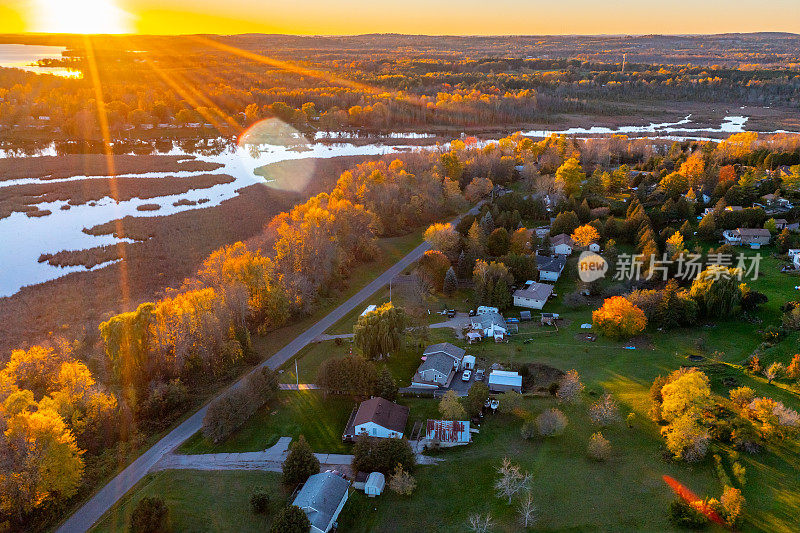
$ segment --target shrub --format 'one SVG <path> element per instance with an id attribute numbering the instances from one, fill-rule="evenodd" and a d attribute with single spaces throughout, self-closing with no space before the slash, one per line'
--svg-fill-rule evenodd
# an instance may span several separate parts
<path id="1" fill-rule="evenodd" d="M 607 426 L 618 421 L 620 417 L 616 404 L 611 395 L 607 393 L 602 396 L 602 398 L 593 404 L 589 410 L 589 415 L 592 421 L 602 427 Z"/>
<path id="2" fill-rule="evenodd" d="M 176 378 L 167 383 L 161 382 L 157 382 L 151 385 L 149 392 L 145 400 L 140 403 L 138 410 L 138 418 L 150 425 L 157 428 L 162 428 L 168 425 L 176 413 L 180 411 L 186 404 L 187 400 L 187 390 L 181 380 Z"/>
<path id="3" fill-rule="evenodd" d="M 595 460 L 600 461 L 605 461 L 609 459 L 611 454 L 611 446 L 610 441 L 603 436 L 601 432 L 595 432 L 590 438 L 587 450 L 590 457 Z"/>
<path id="4" fill-rule="evenodd" d="M 363 435 L 358 437 L 353 449 L 353 456 L 352 467 L 355 472 L 380 472 L 389 477 L 399 464 L 407 473 L 412 473 L 416 465 L 416 455 L 406 439 L 392 439 L 373 438 Z"/>
<path id="5" fill-rule="evenodd" d="M 721 514 L 729 527 L 734 528 L 739 525 L 745 502 L 740 490 L 729 486 L 725 486 L 723 493 L 720 499 Z"/>
<path id="6" fill-rule="evenodd" d="M 416 488 L 416 479 L 403 469 L 403 467 L 398 462 L 389 482 L 389 488 L 393 491 L 401 495 L 410 496 Z"/>
<path id="7" fill-rule="evenodd" d="M 528 419 L 524 421 L 521 430 L 521 435 L 523 439 L 530 440 L 536 435 L 538 431 L 536 421 L 532 419 Z"/>
<path id="8" fill-rule="evenodd" d="M 553 408 L 545 411 L 537 417 L 536 422 L 539 433 L 542 436 L 552 436 L 560 434 L 565 428 L 568 421 L 566 415 L 558 409 Z"/>
<path id="9" fill-rule="evenodd" d="M 580 380 L 580 376 L 576 370 L 572 369 L 565 374 L 560 380 L 556 394 L 557 398 L 561 401 L 569 403 L 574 403 L 580 401 L 580 396 L 581 392 L 584 388 L 584 386 Z"/>
<path id="10" fill-rule="evenodd" d="M 203 421 L 202 433 L 204 437 L 215 443 L 221 442 L 237 429 L 261 407 L 276 395 L 278 388 L 277 375 L 267 367 L 260 367 L 246 377 L 242 386 L 232 389 L 217 398 L 210 403 Z"/>
<path id="11" fill-rule="evenodd" d="M 136 505 L 131 515 L 129 528 L 132 533 L 159 533 L 168 531 L 168 518 L 169 512 L 168 508 L 161 497 L 144 497 Z"/>
<path id="12" fill-rule="evenodd" d="M 729 396 L 732 403 L 741 408 L 751 403 L 755 396 L 755 392 L 751 387 L 742 386 L 729 391 Z"/>
<path id="13" fill-rule="evenodd" d="M 396 399 L 398 392 L 398 388 L 394 378 L 388 368 L 384 367 L 379 374 L 378 377 L 375 388 L 375 394 L 390 401 L 394 401 Z"/>
<path id="14" fill-rule="evenodd" d="M 670 506 L 670 519 L 676 526 L 691 529 L 699 529 L 705 527 L 707 523 L 707 518 L 694 507 L 682 500 L 674 500 Z"/>
<path id="15" fill-rule="evenodd" d="M 270 495 L 266 490 L 260 489 L 251 495 L 250 501 L 251 509 L 254 514 L 267 514 L 270 509 Z"/>

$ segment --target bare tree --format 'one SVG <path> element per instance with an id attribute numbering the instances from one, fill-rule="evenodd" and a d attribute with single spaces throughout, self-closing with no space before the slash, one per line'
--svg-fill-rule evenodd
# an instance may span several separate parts
<path id="1" fill-rule="evenodd" d="M 584 387 L 576 370 L 572 369 L 565 374 L 561 379 L 559 383 L 559 387 L 557 392 L 557 396 L 560 401 L 571 403 L 577 403 L 580 399 L 580 394 Z"/>
<path id="2" fill-rule="evenodd" d="M 488 532 L 493 525 L 493 521 L 490 514 L 488 512 L 485 516 L 478 513 L 469 516 L 469 530 L 475 533 L 484 533 Z"/>
<path id="3" fill-rule="evenodd" d="M 495 482 L 495 487 L 498 497 L 508 498 L 508 503 L 511 504 L 513 497 L 522 491 L 528 489 L 532 478 L 531 474 L 527 472 L 523 473 L 519 465 L 513 464 L 507 457 L 503 459 L 503 465 L 496 470 L 500 474 L 500 478 Z"/>
<path id="4" fill-rule="evenodd" d="M 398 463 L 392 476 L 389 483 L 389 488 L 395 492 L 402 495 L 408 496 L 412 494 L 416 487 L 416 482 L 415 478 L 405 471 L 400 463 Z"/>
<path id="5" fill-rule="evenodd" d="M 531 527 L 538 519 L 538 509 L 535 504 L 533 497 L 529 490 L 520 501 L 518 509 L 518 515 L 520 524 L 525 528 Z"/>
<path id="6" fill-rule="evenodd" d="M 589 415 L 592 421 L 602 427 L 610 425 L 620 420 L 620 416 L 617 405 L 612 396 L 607 392 L 603 397 L 591 406 L 589 410 Z"/>

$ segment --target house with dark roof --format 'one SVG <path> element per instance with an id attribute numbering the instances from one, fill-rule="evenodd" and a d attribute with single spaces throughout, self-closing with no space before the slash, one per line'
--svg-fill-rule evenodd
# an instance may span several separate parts
<path id="1" fill-rule="evenodd" d="M 310 476 L 295 497 L 293 504 L 303 510 L 311 522 L 311 533 L 326 533 L 335 527 L 337 519 L 348 498 L 350 482 L 337 472 L 327 471 Z"/>
<path id="2" fill-rule="evenodd" d="M 513 293 L 513 298 L 515 306 L 533 309 L 542 309 L 546 303 L 553 291 L 553 285 L 533 282 L 524 288 L 518 290 Z"/>
<path id="3" fill-rule="evenodd" d="M 387 438 L 402 438 L 404 433 L 409 413 L 409 408 L 379 397 L 374 397 L 363 402 L 352 411 L 347 425 L 343 434 L 343 441 L 353 441 L 360 435 L 365 434 L 370 437 Z"/>
<path id="4" fill-rule="evenodd" d="M 539 281 L 550 281 L 554 282 L 558 280 L 566 264 L 566 258 L 562 256 L 549 257 L 549 256 L 536 255 L 537 268 L 539 272 Z"/>
<path id="5" fill-rule="evenodd" d="M 465 354 L 465 350 L 454 345 L 448 342 L 438 343 L 428 346 L 424 351 L 422 356 L 426 358 L 435 354 L 443 354 L 452 358 L 456 363 L 456 370 L 460 367 L 462 361 Z"/>
<path id="6" fill-rule="evenodd" d="M 551 237 L 551 248 L 554 253 L 559 255 L 568 256 L 572 254 L 575 244 L 571 237 L 566 234 L 562 233 Z"/>
<path id="7" fill-rule="evenodd" d="M 505 319 L 496 308 L 483 306 L 478 308 L 478 313 L 471 320 L 471 327 L 476 330 L 481 331 L 485 338 L 494 338 L 496 341 L 504 339 L 508 332 L 508 328 Z"/>
<path id="8" fill-rule="evenodd" d="M 420 388 L 434 389 L 448 386 L 456 372 L 457 364 L 451 356 L 443 353 L 435 353 L 426 357 L 412 378 L 411 387 Z"/>

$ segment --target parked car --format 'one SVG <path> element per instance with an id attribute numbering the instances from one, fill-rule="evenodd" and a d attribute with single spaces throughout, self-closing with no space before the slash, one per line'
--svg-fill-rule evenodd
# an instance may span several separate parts
<path id="1" fill-rule="evenodd" d="M 470 380 L 472 372 L 470 371 L 472 370 L 467 369 L 466 371 L 465 369 L 462 375 L 462 381 L 467 382 Z"/>
<path id="2" fill-rule="evenodd" d="M 469 317 L 473 317 L 476 316 L 477 313 L 475 309 L 471 309 L 469 312 Z"/>
<path id="3" fill-rule="evenodd" d="M 449 309 L 451 310 L 447 310 L 447 314 L 448 318 L 454 318 L 456 314 L 456 311 L 453 309 Z"/>
<path id="4" fill-rule="evenodd" d="M 490 402 L 490 408 L 493 410 L 497 410 L 499 407 L 499 400 L 497 399 L 491 399 Z"/>
<path id="5" fill-rule="evenodd" d="M 506 319 L 506 322 L 511 323 L 515 323 L 513 324 L 519 323 L 519 319 L 517 318 L 512 317 Z"/>
<path id="6" fill-rule="evenodd" d="M 478 381 L 483 381 L 485 372 L 483 369 L 477 369 L 475 373 L 475 380 Z"/>

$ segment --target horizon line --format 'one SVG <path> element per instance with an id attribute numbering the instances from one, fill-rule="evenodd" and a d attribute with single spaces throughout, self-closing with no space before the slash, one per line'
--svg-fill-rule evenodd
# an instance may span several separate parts
<path id="1" fill-rule="evenodd" d="M 200 32 L 192 33 L 144 33 L 132 32 L 110 33 L 79 33 L 25 32 L 0 33 L 0 37 L 15 36 L 53 36 L 74 37 L 91 36 L 114 37 L 173 37 L 214 36 L 229 37 L 253 35 L 288 37 L 321 38 L 334 38 L 384 36 L 423 37 L 450 38 L 454 37 L 495 38 L 510 38 L 573 37 L 629 37 L 633 38 L 652 37 L 713 37 L 737 35 L 783 35 L 800 37 L 800 32 L 784 31 L 772 31 L 697 33 L 568 33 L 536 34 L 501 33 L 495 34 L 436 34 L 389 32 L 326 34 L 277 33 L 263 32 L 217 33 Z"/>

